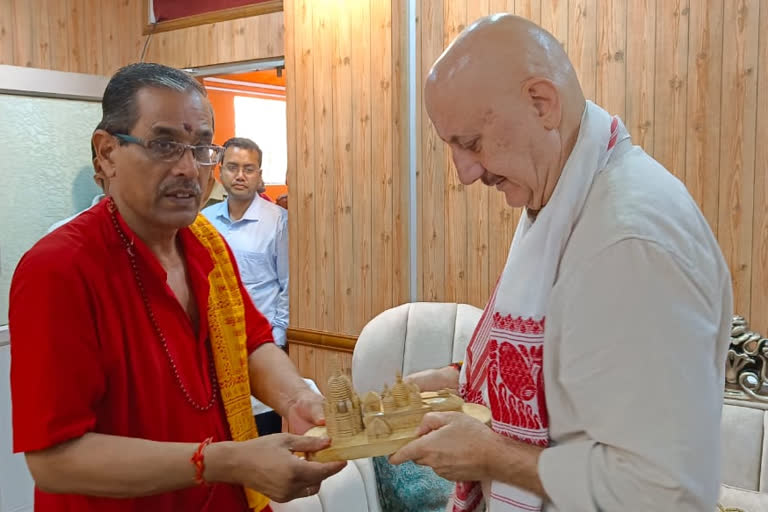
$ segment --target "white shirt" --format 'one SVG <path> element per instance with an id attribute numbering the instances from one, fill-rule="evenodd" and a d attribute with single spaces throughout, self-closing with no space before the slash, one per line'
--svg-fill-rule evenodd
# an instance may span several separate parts
<path id="1" fill-rule="evenodd" d="M 227 200 L 205 208 L 202 212 L 224 237 L 231 248 L 236 260 L 243 283 L 257 308 L 271 324 L 275 343 L 283 347 L 286 342 L 286 331 L 289 319 L 289 310 L 288 287 L 289 283 L 288 266 L 289 261 L 288 246 L 287 212 L 282 208 L 257 196 L 246 211 L 241 219 L 233 222 L 230 217 Z"/>
<path id="2" fill-rule="evenodd" d="M 719 452 L 725 357 L 729 343 L 732 308 L 731 280 L 728 269 L 708 224 L 683 184 L 637 147 L 625 144 L 606 169 L 599 173 L 564 253 L 550 300 L 544 344 L 544 378 L 552 444 L 539 458 L 539 476 L 552 502 L 544 507 L 547 512 L 713 511 L 719 490 Z"/>

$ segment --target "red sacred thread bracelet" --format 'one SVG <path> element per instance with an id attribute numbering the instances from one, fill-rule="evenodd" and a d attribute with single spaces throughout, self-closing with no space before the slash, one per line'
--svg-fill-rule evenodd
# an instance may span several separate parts
<path id="1" fill-rule="evenodd" d="M 459 372 L 460 372 L 463 364 L 462 360 L 458 362 L 455 362 L 450 364 L 449 366 L 453 367 L 455 369 Z"/>
<path id="2" fill-rule="evenodd" d="M 204 458 L 203 450 L 214 440 L 211 436 L 200 443 L 192 457 L 191 456 L 190 462 L 195 466 L 196 470 L 195 476 L 195 480 L 198 485 L 202 485 L 206 484 L 203 475 L 205 469 Z"/>

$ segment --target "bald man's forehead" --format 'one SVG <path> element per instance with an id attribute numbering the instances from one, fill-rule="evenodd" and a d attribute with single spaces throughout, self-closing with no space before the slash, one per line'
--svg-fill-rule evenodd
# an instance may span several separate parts
<path id="1" fill-rule="evenodd" d="M 481 131 L 485 116 L 489 111 L 489 106 L 481 95 L 472 94 L 458 95 L 447 94 L 436 89 L 431 93 L 425 93 L 425 105 L 427 113 L 435 128 L 439 137 L 449 143 L 463 143 L 465 139 L 476 137 Z"/>

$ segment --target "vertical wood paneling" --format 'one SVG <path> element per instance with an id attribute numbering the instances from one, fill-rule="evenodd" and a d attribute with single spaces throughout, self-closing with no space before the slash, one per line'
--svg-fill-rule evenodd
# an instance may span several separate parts
<path id="1" fill-rule="evenodd" d="M 370 81 L 371 71 L 370 48 L 358 42 L 370 40 L 371 24 L 370 2 L 355 2 L 352 12 L 352 16 L 355 38 L 352 45 L 351 65 L 353 78 L 352 100 L 353 116 L 353 167 L 352 171 L 354 215 L 353 269 L 356 282 L 351 302 L 345 306 L 351 309 L 355 319 L 355 330 L 361 328 L 365 321 L 372 318 L 374 286 L 372 275 L 372 217 L 378 213 L 371 209 L 372 157 L 371 116 L 372 90 Z"/>
<path id="2" fill-rule="evenodd" d="M 656 0 L 656 55 L 654 107 L 656 122 L 654 134 L 654 157 L 671 172 L 683 180 L 685 175 L 687 72 L 688 60 L 689 0 Z"/>
<path id="3" fill-rule="evenodd" d="M 311 377 L 315 382 L 322 394 L 327 394 L 327 387 L 328 379 L 334 374 L 337 369 L 343 373 L 350 375 L 352 363 L 352 354 L 348 352 L 335 351 L 316 348 L 314 349 L 315 361 L 315 368 L 314 375 Z"/>
<path id="4" fill-rule="evenodd" d="M 284 11 L 269 14 L 159 33 L 153 35 L 147 54 L 146 60 L 157 62 L 176 67 L 200 66 L 237 61 L 278 57 L 285 54 L 285 45 Z M 300 3 L 290 8 L 290 12 L 299 13 Z M 138 46 L 135 58 L 141 53 L 141 45 Z M 317 5 L 322 6 L 323 1 Z"/>
<path id="5" fill-rule="evenodd" d="M 758 83 L 756 119 L 757 123 L 756 132 L 755 174 L 754 185 L 754 212 L 751 293 L 751 309 L 750 320 L 752 328 L 763 334 L 768 333 L 768 167 L 768 35 L 768 5 L 760 4 L 759 15 L 760 20 L 759 31 Z"/>
<path id="6" fill-rule="evenodd" d="M 0 63 L 6 64 L 15 63 L 14 55 L 15 49 L 14 34 L 15 36 L 13 9 L 14 5 L 13 2 L 3 1 L 0 4 Z"/>
<path id="7" fill-rule="evenodd" d="M 70 10 L 68 20 L 68 33 L 69 37 L 70 59 L 71 64 L 78 69 L 87 70 L 92 68 L 93 52 L 88 42 L 88 33 L 90 28 L 87 24 L 88 8 L 88 0 L 69 0 L 70 4 Z M 121 44 L 125 46 L 121 50 L 121 54 L 129 55 L 128 46 L 129 37 L 122 37 Z M 119 2 L 119 13 L 125 10 L 124 2 Z"/>
<path id="8" fill-rule="evenodd" d="M 720 181 L 718 239 L 731 270 L 734 288 L 734 311 L 746 313 L 750 311 L 753 208 L 753 188 L 755 184 L 755 136 L 756 118 L 759 10 L 759 0 L 727 0 L 724 7 L 724 19 L 723 74 L 721 128 Z M 767 169 L 760 169 L 761 174 Z"/>
<path id="9" fill-rule="evenodd" d="M 466 211 L 467 227 L 466 225 L 468 249 L 466 253 L 467 261 L 465 265 L 467 280 L 466 302 L 478 306 L 484 305 L 489 297 L 489 270 L 489 215 L 490 211 L 489 200 L 489 188 L 479 181 L 465 188 L 467 205 Z M 469 24 L 481 17 L 490 14 L 490 0 L 475 0 L 467 3 L 466 23 Z M 540 5 L 539 0 L 527 2 L 529 7 L 534 3 Z"/>
<path id="10" fill-rule="evenodd" d="M 452 155 L 447 145 L 440 141 L 438 145 L 446 164 L 444 208 L 445 230 L 445 258 L 444 297 L 447 302 L 460 302 L 467 299 L 468 238 L 467 233 L 469 228 L 475 229 L 476 217 L 468 218 L 466 187 L 460 182 L 452 159 Z M 444 36 L 443 47 L 447 46 L 465 27 L 467 22 L 467 3 L 462 1 L 453 1 L 446 4 L 444 12 Z"/>
<path id="11" fill-rule="evenodd" d="M 49 11 L 49 7 L 51 3 L 47 0 L 30 0 L 37 25 L 37 34 L 50 35 L 50 25 L 51 19 Z M 46 37 L 36 39 L 31 42 L 35 47 L 33 62 L 36 62 L 35 67 L 46 69 L 51 68 L 51 55 L 50 40 Z M 36 32 L 32 32 L 33 37 Z"/>
<path id="12" fill-rule="evenodd" d="M 333 203 L 335 180 L 333 153 L 334 136 L 333 129 L 333 84 L 328 78 L 331 74 L 331 41 L 336 28 L 336 22 L 331 11 L 332 0 L 313 0 L 313 49 L 315 53 L 314 66 L 314 92 L 313 103 L 315 111 L 314 136 L 314 150 L 316 154 L 316 167 L 314 175 L 314 189 L 317 196 L 316 211 L 319 221 L 316 225 L 317 258 L 315 262 L 317 277 L 317 288 L 314 292 L 315 306 L 318 310 L 318 328 L 322 330 L 333 331 L 335 301 L 334 292 L 335 270 L 334 266 L 335 248 L 333 244 Z"/>
<path id="13" fill-rule="evenodd" d="M 409 136 L 408 111 L 408 33 L 407 0 L 393 0 L 391 4 L 392 60 L 392 154 L 393 170 L 392 174 L 393 186 L 393 250 L 394 260 L 393 305 L 411 301 L 410 284 L 411 271 L 410 266 L 410 242 L 409 238 L 410 208 Z"/>
<path id="14" fill-rule="evenodd" d="M 568 50 L 569 31 L 568 28 L 568 0 L 541 0 L 541 26 L 557 38 L 566 50 Z"/>
<path id="15" fill-rule="evenodd" d="M 124 25 L 117 23 L 102 23 L 101 29 L 102 45 L 102 59 L 101 64 L 102 74 L 108 75 L 118 69 L 122 66 L 129 63 L 130 60 L 121 58 L 120 53 L 119 39 L 123 37 L 122 32 Z M 101 0 L 106 3 L 112 0 Z M 52 51 L 56 51 L 55 46 Z M 53 2 L 56 4 L 60 2 Z M 55 67 L 53 69 L 60 69 Z"/>
<path id="16" fill-rule="evenodd" d="M 598 5 L 598 44 L 597 75 L 595 101 L 612 114 L 624 118 L 626 105 L 626 61 L 627 15 L 627 2 L 623 0 L 603 0 Z"/>
<path id="17" fill-rule="evenodd" d="M 420 125 L 421 141 L 421 168 L 419 172 L 419 215 L 422 227 L 419 240 L 422 263 L 421 283 L 422 287 L 421 300 L 430 301 L 446 300 L 444 284 L 445 268 L 445 233 L 447 224 L 443 215 L 444 207 L 444 192 L 447 170 L 444 143 L 439 138 L 426 113 L 421 99 L 423 93 L 420 89 L 417 95 L 421 109 Z M 421 37 L 420 68 L 422 77 L 426 77 L 433 62 L 440 54 L 444 47 L 443 16 L 443 1 L 434 1 L 421 3 Z"/>
<path id="18" fill-rule="evenodd" d="M 724 0 L 707 0 L 700 2 L 696 2 L 691 6 L 689 35 L 687 109 L 686 124 L 686 156 L 685 183 L 707 219 L 713 231 L 717 234 L 718 218 L 720 151 L 721 89 L 722 76 L 721 67 L 723 56 L 723 12 Z"/>
<path id="19" fill-rule="evenodd" d="M 335 277 L 334 300 L 339 306 L 335 308 L 334 326 L 341 332 L 353 332 L 355 327 L 354 309 L 346 306 L 351 304 L 356 279 L 353 262 L 354 249 L 353 240 L 353 187 L 352 130 L 353 126 L 351 94 L 352 90 L 350 18 L 343 14 L 343 0 L 333 0 L 331 11 L 337 22 L 333 31 L 332 68 L 331 76 L 332 80 L 334 152 L 332 173 L 336 178 L 334 194 L 333 223 L 333 245 L 336 256 L 333 260 Z"/>
<path id="20" fill-rule="evenodd" d="M 287 134 L 294 134 L 299 133 L 296 108 L 299 101 L 296 94 L 296 80 L 286 80 L 286 126 Z M 300 233 L 298 222 L 288 222 L 289 242 L 289 281 L 291 285 L 300 266 L 299 252 L 292 250 L 293 245 L 298 243 Z M 297 59 L 295 55 L 295 24 L 286 25 L 285 44 L 285 71 L 288 76 L 295 76 Z M 286 183 L 290 191 L 296 191 L 299 172 L 298 165 L 297 144 L 289 144 L 287 148 L 287 162 Z M 289 296 L 289 325 L 295 325 L 299 317 L 298 313 L 301 303 L 293 296 Z M 285 16 L 295 20 L 294 2 L 287 2 L 284 6 Z M 298 214 L 297 202 L 291 205 L 289 201 L 289 207 L 293 206 L 291 213 L 292 217 Z M 296 202 L 297 196 L 292 194 L 291 200 Z M 289 352 L 293 360 L 292 348 Z M 293 286 L 293 291 L 299 287 Z"/>
<path id="21" fill-rule="evenodd" d="M 391 7 L 389 2 L 372 1 L 370 5 L 371 21 L 371 83 L 372 99 L 371 132 L 374 143 L 372 147 L 372 189 L 371 206 L 374 213 L 372 217 L 372 239 L 375 248 L 372 253 L 372 279 L 377 291 L 373 295 L 373 315 L 383 311 L 393 304 L 394 265 L 402 264 L 394 260 L 393 245 L 393 206 L 394 200 L 392 184 L 393 170 L 392 147 L 392 52 Z"/>
<path id="22" fill-rule="evenodd" d="M 549 0 L 515 0 L 514 13 L 519 16 L 526 18 L 538 24 L 541 24 L 542 14 L 542 3 Z M 471 5 L 473 2 L 469 0 L 468 5 Z M 469 19 L 472 21 L 473 17 Z"/>
<path id="23" fill-rule="evenodd" d="M 488 261 L 489 265 L 488 278 L 488 295 L 482 303 L 473 305 L 483 307 L 495 284 L 506 261 L 510 245 L 519 216 L 520 210 L 510 208 L 506 203 L 504 195 L 493 189 L 488 191 L 488 244 L 489 250 Z M 567 35 L 567 1 L 555 1 L 542 0 L 542 18 L 546 17 L 556 26 L 558 16 L 565 21 L 563 25 Z M 490 0 L 490 12 L 515 12 L 515 0 Z"/>
<path id="24" fill-rule="evenodd" d="M 369 0 L 324 0 L 297 2 L 284 12 L 287 32 L 293 39 L 286 54 L 287 65 L 296 67 L 294 75 L 285 76 L 297 103 L 287 114 L 296 118 L 289 123 L 288 151 L 296 151 L 297 168 L 288 223 L 297 223 L 298 241 L 291 243 L 291 257 L 299 266 L 298 272 L 291 269 L 291 290 L 292 304 L 299 300 L 298 313 L 291 317 L 292 327 L 356 334 L 372 316 L 408 298 L 407 241 L 407 182 L 407 147 L 401 134 L 406 100 L 400 71 L 405 53 L 402 14 L 394 16 L 392 3 Z M 317 359 L 318 370 L 325 363 Z M 313 204 L 314 213 L 307 212 Z"/>
<path id="25" fill-rule="evenodd" d="M 294 113 L 296 117 L 295 132 L 289 133 L 288 142 L 289 152 L 295 144 L 297 157 L 297 172 L 296 188 L 291 191 L 289 222 L 299 225 L 300 237 L 292 240 L 289 251 L 298 262 L 298 268 L 291 267 L 290 291 L 291 307 L 298 303 L 297 315 L 290 317 L 295 326 L 312 327 L 316 328 L 320 325 L 315 294 L 317 287 L 317 254 L 315 226 L 317 222 L 315 188 L 315 171 L 317 163 L 314 148 L 315 115 L 314 100 L 314 65 L 315 57 L 312 38 L 313 14 L 311 0 L 299 0 L 294 3 L 293 16 L 290 21 L 293 27 L 290 32 L 294 34 L 294 55 L 286 55 L 286 62 L 295 59 L 295 72 L 293 76 L 287 74 L 286 81 L 295 92 L 297 103 Z"/>
<path id="26" fill-rule="evenodd" d="M 598 37 L 597 30 L 597 0 L 569 0 L 569 11 L 568 52 L 580 81 L 586 99 L 594 99 L 596 90 L 597 48 Z"/>
<path id="27" fill-rule="evenodd" d="M 120 67 L 138 60 L 144 40 L 142 33 L 144 2 L 135 0 L 4 0 L 0 5 L 0 64 L 6 64 L 93 74 L 110 74 Z"/>
<path id="28" fill-rule="evenodd" d="M 13 40 L 13 55 L 14 63 L 21 66 L 33 66 L 36 58 L 35 27 L 36 21 L 32 9 L 32 5 L 29 1 L 14 0 L 11 4 L 11 28 Z"/>
<path id="29" fill-rule="evenodd" d="M 631 135 L 634 143 L 641 146 L 650 154 L 654 153 L 655 112 L 654 107 L 655 85 L 654 73 L 656 66 L 656 0 L 636 0 L 628 3 L 627 19 L 631 21 L 632 35 L 627 37 L 627 79 L 628 89 L 626 95 L 626 115 L 625 124 Z"/>

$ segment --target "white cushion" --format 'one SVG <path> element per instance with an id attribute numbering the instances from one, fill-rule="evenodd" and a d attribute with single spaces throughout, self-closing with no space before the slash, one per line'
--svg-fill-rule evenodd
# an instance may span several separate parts
<path id="1" fill-rule="evenodd" d="M 768 418 L 768 411 L 764 411 L 763 420 L 762 443 L 762 451 L 760 473 L 760 477 L 759 492 L 768 492 Z"/>
<path id="2" fill-rule="evenodd" d="M 318 494 L 323 510 L 329 512 L 331 511 L 352 510 L 364 512 L 368 510 L 368 500 L 366 490 L 359 471 L 357 467 L 354 463 L 349 463 L 343 470 L 322 482 L 320 491 Z"/>
<path id="3" fill-rule="evenodd" d="M 764 422 L 765 411 L 745 406 L 739 406 L 724 404 L 723 411 L 721 432 L 722 448 L 722 463 L 721 467 L 722 483 L 731 486 L 753 491 L 759 491 L 759 487 L 762 453 Z"/>
<path id="4" fill-rule="evenodd" d="M 726 485 L 721 485 L 721 494 L 719 502 L 724 508 L 734 508 L 741 509 L 745 512 L 763 512 L 768 511 L 768 494 L 733 487 Z"/>
<path id="5" fill-rule="evenodd" d="M 355 389 L 360 393 L 381 389 L 384 383 L 391 385 L 397 372 L 407 375 L 424 369 L 441 367 L 458 360 L 463 360 L 467 343 L 481 315 L 481 310 L 469 305 L 450 303 L 422 303 L 405 304 L 383 312 L 370 321 L 363 329 L 358 338 L 353 355 L 352 372 Z"/>
<path id="6" fill-rule="evenodd" d="M 391 385 L 397 372 L 407 375 L 416 371 L 444 366 L 452 362 L 463 360 L 467 344 L 483 311 L 470 305 L 450 303 L 408 303 L 385 311 L 375 317 L 364 327 L 357 340 L 353 355 L 352 370 L 353 384 L 357 392 L 361 394 L 371 390 L 378 391 L 386 384 Z M 370 459 L 362 459 L 353 462 L 360 472 L 368 499 L 368 512 L 380 512 L 374 471 Z M 337 510 L 358 510 L 354 509 L 340 508 Z"/>

